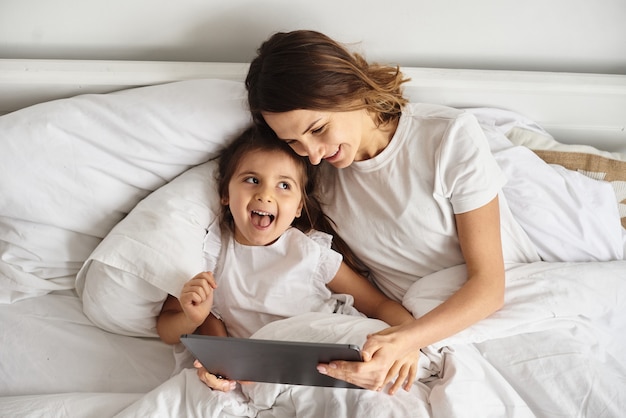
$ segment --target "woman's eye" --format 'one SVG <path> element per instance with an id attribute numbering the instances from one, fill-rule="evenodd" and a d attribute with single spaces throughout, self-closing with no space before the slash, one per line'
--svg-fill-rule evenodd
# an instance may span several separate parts
<path id="1" fill-rule="evenodd" d="M 320 127 L 312 130 L 311 132 L 314 134 L 317 134 L 321 133 L 324 129 L 326 125 L 324 125 Z"/>

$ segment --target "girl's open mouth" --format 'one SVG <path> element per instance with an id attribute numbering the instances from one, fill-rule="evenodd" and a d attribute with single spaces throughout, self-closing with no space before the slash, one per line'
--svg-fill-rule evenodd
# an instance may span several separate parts
<path id="1" fill-rule="evenodd" d="M 251 220 L 254 226 L 265 228 L 269 226 L 275 219 L 275 215 L 270 213 L 261 211 L 253 210 L 251 213 Z"/>

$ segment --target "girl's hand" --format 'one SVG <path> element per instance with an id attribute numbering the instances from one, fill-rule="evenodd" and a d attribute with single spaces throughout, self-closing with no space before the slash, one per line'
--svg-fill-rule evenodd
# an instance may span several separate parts
<path id="1" fill-rule="evenodd" d="M 185 314 L 190 321 L 198 326 L 203 323 L 211 311 L 213 300 L 213 291 L 217 286 L 212 272 L 202 272 L 195 276 L 184 285 L 179 299 L 180 304 Z"/>
<path id="2" fill-rule="evenodd" d="M 226 392 L 236 389 L 237 382 L 218 377 L 216 375 L 212 374 L 206 370 L 198 360 L 194 360 L 194 367 L 196 368 L 199 379 L 204 383 L 211 389 Z"/>
<path id="3" fill-rule="evenodd" d="M 395 380 L 388 392 L 392 395 L 401 387 L 408 392 L 417 375 L 417 371 L 420 349 L 407 349 L 407 344 L 398 331 L 399 327 L 391 327 L 374 334 L 369 335 L 362 349 L 363 362 L 334 361 L 329 364 L 322 364 L 318 366 L 318 371 L 329 376 L 352 383 L 367 389 L 380 391 L 388 383 Z"/>

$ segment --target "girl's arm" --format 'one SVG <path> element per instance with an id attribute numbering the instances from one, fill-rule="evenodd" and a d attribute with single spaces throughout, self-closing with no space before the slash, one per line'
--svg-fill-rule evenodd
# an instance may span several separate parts
<path id="1" fill-rule="evenodd" d="M 208 272 L 204 272 L 197 275 L 185 284 L 181 292 L 180 300 L 169 294 L 157 319 L 157 331 L 161 339 L 165 342 L 171 344 L 180 343 L 180 335 L 196 333 L 204 335 L 223 336 L 228 336 L 224 323 L 210 312 L 213 300 L 213 290 L 217 287 L 212 274 Z M 209 372 L 196 360 L 193 365 L 197 370 L 197 374 L 201 381 L 212 389 L 228 392 L 236 388 L 236 382 L 219 378 Z"/>
<path id="2" fill-rule="evenodd" d="M 203 323 L 197 327 L 188 321 L 182 307 L 177 298 L 169 295 L 157 320 L 157 329 L 162 340 L 167 343 L 174 344 L 180 341 L 180 335 L 184 334 L 197 333 L 203 335 L 210 335 L 228 337 L 224 323 L 212 314 L 209 314 Z M 227 392 L 236 388 L 236 381 L 229 380 L 220 378 L 206 370 L 198 360 L 194 360 L 194 365 L 199 379 L 212 389 Z"/>
<path id="3" fill-rule="evenodd" d="M 168 344 L 175 344 L 180 342 L 180 335 L 192 333 L 197 329 L 198 325 L 188 320 L 177 298 L 171 295 L 168 295 L 157 318 L 157 332 L 161 340 Z"/>
<path id="4" fill-rule="evenodd" d="M 157 319 L 157 331 L 162 341 L 172 345 L 180 342 L 180 336 L 184 334 L 191 334 L 195 333 L 203 335 L 223 336 L 227 336 L 227 332 L 223 322 L 211 313 L 201 324 L 197 326 L 187 318 L 178 299 L 169 294 Z"/>
<path id="5" fill-rule="evenodd" d="M 222 323 L 210 313 L 213 301 L 213 291 L 217 286 L 211 272 L 202 272 L 195 276 L 184 285 L 179 300 L 169 294 L 163 305 L 157 320 L 157 331 L 161 339 L 168 344 L 175 344 L 180 342 L 180 334 L 193 334 L 197 330 L 208 335 L 225 335 L 226 332 Z"/>
<path id="6" fill-rule="evenodd" d="M 413 350 L 427 346 L 457 333 L 493 313 L 502 306 L 504 299 L 505 276 L 500 233 L 500 219 L 498 197 L 481 208 L 455 216 L 460 245 L 466 262 L 468 277 L 467 282 L 446 301 L 422 317 L 368 337 L 363 350 L 371 355 L 372 361 L 363 363 L 333 362 L 322 369 L 329 375 L 371 389 L 377 389 L 387 384 L 389 377 L 381 372 L 385 365 Z"/>
<path id="7" fill-rule="evenodd" d="M 387 323 L 392 326 L 397 325 L 401 325 L 410 322 L 414 319 L 411 313 L 399 303 L 390 299 L 386 296 L 373 284 L 368 279 L 352 270 L 344 263 L 342 263 L 335 277 L 328 284 L 329 289 L 336 293 L 351 294 L 354 298 L 354 304 L 355 308 L 367 316 L 373 318 L 379 319 Z"/>
<path id="8" fill-rule="evenodd" d="M 224 322 L 217 317 L 212 313 L 211 313 L 204 322 L 197 328 L 195 332 L 196 334 L 214 336 L 224 337 L 228 337 L 227 329 L 226 328 Z"/>

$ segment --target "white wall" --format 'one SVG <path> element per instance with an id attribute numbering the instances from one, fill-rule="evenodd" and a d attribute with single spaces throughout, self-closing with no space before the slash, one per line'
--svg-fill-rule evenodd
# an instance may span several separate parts
<path id="1" fill-rule="evenodd" d="M 369 59 L 409 66 L 586 72 L 626 74 L 626 0 L 296 0 L 0 0 L 0 58 L 44 58 L 207 61 L 250 61 L 261 41 L 274 31 L 307 28 L 319 30 L 343 42 L 354 43 Z"/>

